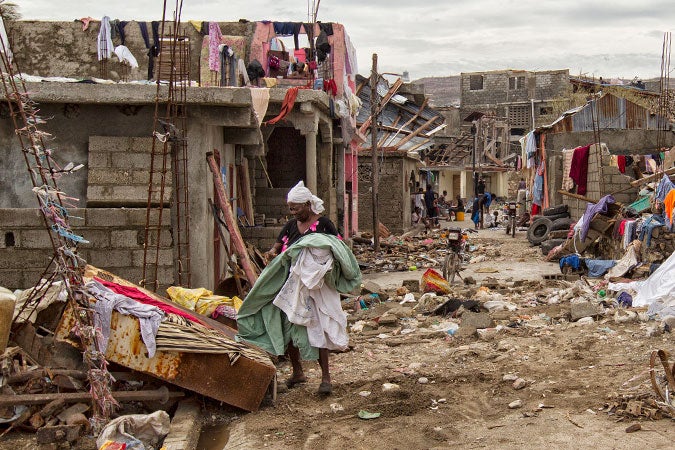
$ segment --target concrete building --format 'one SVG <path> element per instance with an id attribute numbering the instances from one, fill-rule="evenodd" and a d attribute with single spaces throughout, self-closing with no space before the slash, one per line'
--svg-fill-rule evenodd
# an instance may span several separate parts
<path id="1" fill-rule="evenodd" d="M 560 70 L 535 72 L 520 70 L 505 70 L 481 72 L 462 73 L 460 89 L 461 95 L 460 116 L 465 117 L 474 111 L 478 111 L 506 119 L 511 129 L 511 135 L 520 137 L 537 126 L 546 124 L 555 119 L 554 100 L 566 97 L 571 90 L 569 79 L 569 70 Z"/>
<path id="2" fill-rule="evenodd" d="M 106 61 L 108 78 L 116 81 L 124 78 L 141 81 L 126 83 L 94 79 L 101 73 L 102 63 L 96 59 L 99 24 L 92 22 L 85 32 L 79 22 L 9 22 L 7 26 L 17 67 L 25 75 L 44 77 L 67 77 L 73 80 L 34 78 L 25 85 L 31 99 L 38 103 L 41 117 L 48 119 L 40 128 L 52 136 L 50 143 L 60 161 L 86 164 L 86 168 L 61 179 L 60 188 L 80 201 L 70 214 L 73 228 L 91 242 L 81 246 L 82 256 L 90 262 L 137 283 L 141 280 L 150 158 L 153 142 L 153 118 L 158 94 L 160 109 L 166 100 L 167 89 L 145 81 L 150 62 L 139 22 L 129 22 L 125 28 L 125 45 L 138 56 L 139 68 L 124 67 L 113 59 Z M 290 112 L 275 125 L 261 127 L 259 123 L 279 115 L 288 89 L 307 80 L 277 80 L 280 86 L 269 88 L 188 86 L 185 100 L 187 132 L 189 195 L 191 285 L 214 289 L 224 276 L 226 263 L 217 235 L 208 199 L 214 199 L 213 180 L 205 161 L 205 153 L 217 150 L 225 183 L 235 208 L 250 200 L 257 217 L 280 220 L 286 215 L 285 194 L 300 179 L 325 200 L 327 215 L 342 228 L 344 223 L 345 167 L 357 158 L 350 153 L 350 116 L 340 118 L 333 113 L 329 103 L 342 100 L 346 89 L 341 80 L 353 77 L 347 59 L 343 26 L 333 23 L 334 34 L 328 38 L 336 54 L 332 60 L 335 79 L 341 81 L 334 97 L 321 90 L 300 89 Z M 0 261 L 0 285 L 12 288 L 26 288 L 34 284 L 51 259 L 51 242 L 39 214 L 26 168 L 7 107 L 0 106 L 0 178 L 13 181 L 3 184 L 0 199 Z M 265 42 L 269 42 L 271 24 L 244 22 L 219 24 L 221 32 L 242 48 L 242 60 L 261 59 Z M 208 85 L 208 39 L 189 23 L 180 29 L 187 36 L 191 79 Z M 175 284 L 175 237 L 170 214 L 162 215 L 160 247 L 160 287 Z M 281 229 L 277 227 L 242 229 L 245 238 L 264 248 Z M 247 176 L 251 191 L 247 200 L 237 180 Z M 171 200 L 171 185 L 168 181 L 164 199 L 154 199 L 168 206 Z M 263 109 L 259 108 L 260 91 L 270 96 Z"/>

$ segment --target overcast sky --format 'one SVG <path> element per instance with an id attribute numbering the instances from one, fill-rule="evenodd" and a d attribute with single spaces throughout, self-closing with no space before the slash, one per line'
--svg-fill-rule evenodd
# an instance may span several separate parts
<path id="1" fill-rule="evenodd" d="M 582 74 L 599 77 L 647 78 L 660 76 L 663 34 L 675 26 L 675 1 L 667 0 L 322 0 L 320 6 L 318 20 L 343 23 L 358 53 L 360 72 L 365 75 L 370 71 L 372 53 L 377 53 L 381 71 L 400 72 L 408 70 L 412 79 L 428 76 L 454 75 L 463 72 L 506 69 L 547 70 L 568 68 L 573 75 Z M 72 0 L 11 0 L 19 5 L 23 19 L 71 20 L 87 16 L 99 18 L 105 15 L 122 20 L 160 20 L 163 0 L 76 1 Z M 232 21 L 244 18 L 251 20 L 307 21 L 307 0 L 184 0 L 182 19 Z M 172 12 L 176 0 L 167 2 Z"/>

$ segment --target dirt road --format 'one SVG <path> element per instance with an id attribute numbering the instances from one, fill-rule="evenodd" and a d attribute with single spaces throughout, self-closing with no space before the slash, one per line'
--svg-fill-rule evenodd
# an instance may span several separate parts
<path id="1" fill-rule="evenodd" d="M 587 325 L 568 322 L 570 301 L 546 304 L 546 294 L 568 286 L 555 280 L 529 292 L 508 297 L 519 308 L 515 311 L 501 311 L 491 314 L 497 326 L 479 336 L 421 331 L 422 326 L 407 334 L 402 333 L 414 319 L 401 319 L 391 333 L 351 333 L 352 351 L 331 356 L 334 392 L 329 398 L 316 395 L 321 373 L 316 363 L 305 363 L 310 382 L 279 395 L 274 407 L 265 407 L 255 413 L 238 416 L 229 423 L 228 449 L 274 448 L 279 449 L 316 448 L 392 449 L 429 448 L 538 448 L 549 445 L 558 448 L 672 448 L 675 424 L 671 419 L 652 420 L 611 414 L 625 407 L 624 396 L 650 396 L 648 365 L 650 351 L 660 348 L 673 351 L 673 333 L 647 336 L 647 328 L 655 322 L 615 323 L 612 312 Z M 541 280 L 541 275 L 559 272 L 556 264 L 543 262 L 537 249 L 530 247 L 521 231 L 515 240 L 498 231 L 482 231 L 473 241 L 499 250 L 492 256 L 465 271 L 480 283 L 487 275 L 502 281 Z M 399 287 L 402 280 L 422 276 L 420 272 L 370 274 L 365 277 L 387 287 Z M 369 421 L 356 417 L 360 410 L 381 414 Z M 628 434 L 625 428 L 634 423 L 641 423 L 642 430 Z M 279 379 L 288 378 L 289 366 L 280 366 Z M 475 272 L 482 267 L 498 270 L 491 273 Z M 399 386 L 385 391 L 385 382 Z M 439 321 L 444 319 L 436 317 L 424 321 Z"/>

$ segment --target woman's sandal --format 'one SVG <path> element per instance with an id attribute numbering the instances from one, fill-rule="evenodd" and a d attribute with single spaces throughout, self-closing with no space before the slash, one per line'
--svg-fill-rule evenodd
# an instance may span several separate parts
<path id="1" fill-rule="evenodd" d="M 328 382 L 322 382 L 319 387 L 318 392 L 319 394 L 324 395 L 330 395 L 332 392 L 332 384 Z"/>

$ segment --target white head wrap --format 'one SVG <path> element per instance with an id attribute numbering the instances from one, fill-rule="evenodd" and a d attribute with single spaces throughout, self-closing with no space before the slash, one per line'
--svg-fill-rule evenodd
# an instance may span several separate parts
<path id="1" fill-rule="evenodd" d="M 311 209 L 315 214 L 319 214 L 324 211 L 323 200 L 316 196 L 307 188 L 305 186 L 303 181 L 299 181 L 297 185 L 291 189 L 287 195 L 287 202 L 302 204 L 308 202 L 311 204 Z"/>

